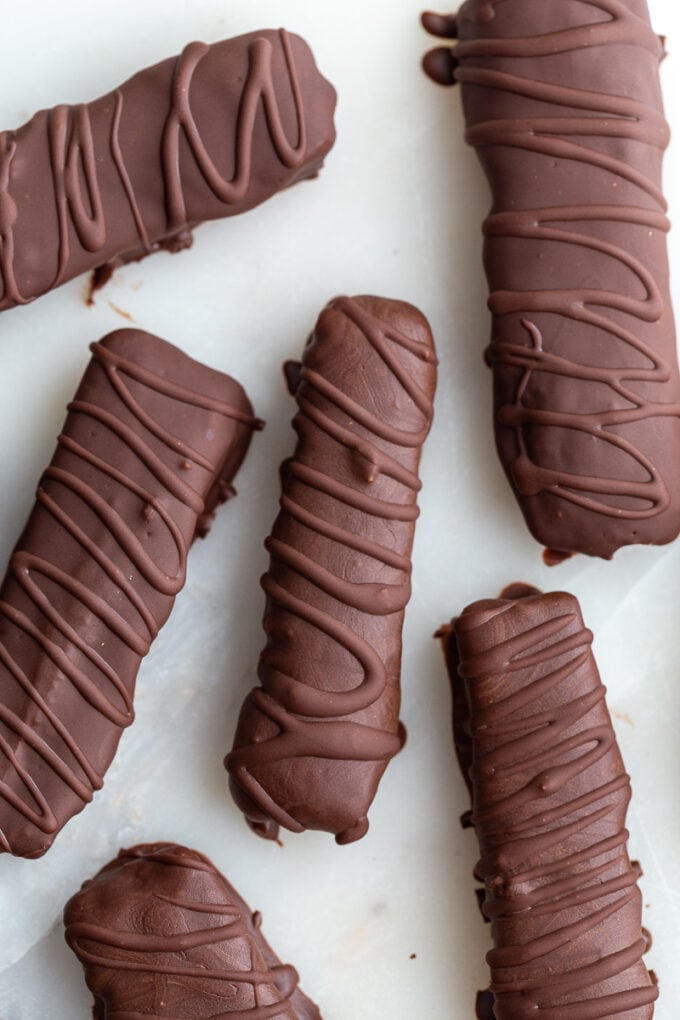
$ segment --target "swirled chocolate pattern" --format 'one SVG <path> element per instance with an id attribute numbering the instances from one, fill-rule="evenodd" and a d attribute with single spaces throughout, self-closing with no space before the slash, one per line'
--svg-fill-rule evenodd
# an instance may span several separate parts
<path id="1" fill-rule="evenodd" d="M 454 694 L 455 736 L 460 763 L 465 765 L 472 798 L 472 820 L 482 853 L 475 875 L 484 883 L 483 914 L 490 920 L 494 947 L 488 955 L 495 1020 L 602 1020 L 608 1018 L 650 1020 L 658 991 L 642 960 L 650 939 L 641 927 L 641 897 L 637 884 L 641 868 L 627 858 L 625 821 L 630 788 L 605 702 L 605 694 L 590 647 L 593 635 L 584 628 L 576 598 L 565 593 L 542 595 L 527 588 L 529 594 L 479 602 L 467 608 L 443 634 Z M 479 1017 L 485 1017 L 483 996 L 479 999 Z"/>
<path id="2" fill-rule="evenodd" d="M 268 641 L 257 670 L 262 686 L 252 691 L 244 702 L 231 754 L 226 759 L 233 796 L 256 832 L 275 839 L 280 824 L 294 832 L 313 827 L 335 833 L 339 844 L 363 837 L 368 827 L 367 813 L 386 765 L 404 743 L 399 723 L 401 638 L 404 610 L 410 596 L 411 553 L 420 484 L 417 473 L 421 448 L 431 425 L 436 362 L 431 334 L 425 318 L 410 305 L 373 297 L 338 298 L 326 307 L 298 366 L 288 366 L 299 410 L 293 422 L 299 439 L 293 458 L 283 465 L 281 510 L 266 545 L 271 555 L 270 569 L 261 582 L 268 598 L 264 621 Z"/>
<path id="3" fill-rule="evenodd" d="M 231 480 L 245 455 L 255 421 L 246 395 L 235 381 L 193 361 L 164 341 L 140 331 L 122 329 L 92 346 L 92 359 L 72 403 L 53 458 L 38 487 L 35 507 L 11 559 L 0 594 L 0 850 L 35 858 L 46 851 L 65 822 L 90 801 L 112 759 L 122 731 L 133 719 L 132 699 L 138 668 L 184 583 L 188 548 L 197 533 L 204 534 L 217 504 L 229 495 Z"/>
<path id="4" fill-rule="evenodd" d="M 292 966 L 282 964 L 260 933 L 261 915 L 254 913 L 208 859 L 193 850 L 170 844 L 155 844 L 124 850 L 70 900 L 64 911 L 65 938 L 83 966 L 87 983 L 95 997 L 95 1016 L 112 1020 L 177 1020 L 181 1017 L 240 1020 L 322 1020 L 318 1008 L 298 989 L 298 975 Z"/>
<path id="5" fill-rule="evenodd" d="M 89 269 L 139 258 L 162 247 L 174 252 L 191 244 L 191 229 L 200 222 L 244 212 L 302 178 L 315 176 L 334 141 L 335 91 L 319 73 L 306 42 L 283 31 L 266 30 L 215 44 L 190 43 L 180 56 L 145 70 L 96 102 L 41 111 L 20 129 L 0 134 L 0 310 L 25 303 Z"/>
<path id="6" fill-rule="evenodd" d="M 534 536 L 551 549 L 609 557 L 623 544 L 671 542 L 680 530 L 680 391 L 665 242 L 669 227 L 661 185 L 661 163 L 668 139 L 657 74 L 664 46 L 652 29 L 642 0 L 570 0 L 533 4 L 526 0 L 468 0 L 454 19 L 425 15 L 425 26 L 440 36 L 460 38 L 452 50 L 435 50 L 425 61 L 434 79 L 461 81 L 469 144 L 474 145 L 493 189 L 494 207 L 484 226 L 485 258 L 494 323 L 488 359 L 494 371 L 496 436 L 501 459 Z"/>

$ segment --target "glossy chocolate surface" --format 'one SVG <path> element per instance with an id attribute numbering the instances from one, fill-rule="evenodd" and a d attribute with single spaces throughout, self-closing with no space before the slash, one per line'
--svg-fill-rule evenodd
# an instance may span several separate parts
<path id="1" fill-rule="evenodd" d="M 75 895 L 64 908 L 65 938 L 83 965 L 87 983 L 95 998 L 94 1020 L 176 1020 L 180 1017 L 209 1020 L 322 1020 L 318 1009 L 298 988 L 298 974 L 292 966 L 282 964 L 260 932 L 261 917 L 251 909 L 208 859 L 195 851 L 172 844 L 154 844 L 123 850 Z"/>
<path id="2" fill-rule="evenodd" d="M 230 484 L 247 450 L 255 423 L 247 396 L 237 382 L 196 362 L 160 338 L 132 329 L 116 331 L 92 346 L 92 358 L 68 412 L 52 462 L 40 480 L 33 511 L 13 553 L 0 594 L 0 850 L 31 858 L 44 854 L 65 822 L 89 803 L 113 757 L 123 729 L 133 721 L 133 695 L 137 671 L 184 584 L 188 550 L 195 536 L 205 534 L 216 505 L 234 492 Z"/>
<path id="3" fill-rule="evenodd" d="M 500 457 L 533 535 L 549 549 L 610 558 L 621 545 L 670 543 L 680 532 L 680 382 L 668 276 L 666 203 L 661 190 L 662 159 L 670 137 L 663 112 L 658 69 L 665 47 L 650 26 L 645 0 L 565 0 L 555 3 L 520 0 L 467 0 L 456 17 L 425 16 L 425 25 L 438 36 L 460 40 L 427 56 L 424 67 L 436 81 L 460 81 L 469 143 L 475 147 L 492 189 L 493 208 L 484 225 L 484 262 L 491 292 L 492 342 L 486 354 L 494 375 L 496 439 Z"/>
<path id="4" fill-rule="evenodd" d="M 405 735 L 399 725 L 401 644 L 404 610 L 410 596 L 411 552 L 421 484 L 417 474 L 421 449 L 431 424 L 437 363 L 430 328 L 421 313 L 408 304 L 375 297 L 342 298 L 332 301 L 323 312 L 298 366 L 289 366 L 288 375 L 299 409 L 293 423 L 299 439 L 293 457 L 283 464 L 281 510 L 266 545 L 272 559 L 262 582 L 267 598 L 264 620 L 267 642 L 259 663 L 260 686 L 249 694 L 243 706 L 231 754 L 226 759 L 232 793 L 251 826 L 262 835 L 275 839 L 280 825 L 296 833 L 310 827 L 334 833 L 339 844 L 363 837 L 368 827 L 367 813 L 388 762 L 400 750 Z"/>
<path id="5" fill-rule="evenodd" d="M 444 645 L 454 693 L 454 731 L 459 760 L 466 773 L 472 801 L 471 819 L 482 851 L 475 875 L 485 885 L 481 911 L 490 922 L 494 947 L 488 955 L 495 1020 L 599 1020 L 603 1018 L 650 1020 L 658 991 L 642 960 L 649 941 L 641 926 L 640 866 L 628 860 L 625 822 L 631 791 L 606 705 L 605 694 L 591 650 L 592 634 L 584 627 L 577 599 L 565 593 L 543 595 L 521 587 L 513 597 L 474 603 L 444 631 Z M 478 1016 L 488 1020 L 489 999 L 480 995 Z"/>
<path id="6" fill-rule="evenodd" d="M 42 110 L 20 128 L 0 134 L 0 310 L 27 302 L 87 270 L 139 258 L 160 248 L 176 251 L 191 245 L 191 229 L 202 222 L 245 212 L 295 182 L 316 175 L 335 139 L 333 116 L 336 97 L 332 86 L 319 74 L 306 41 L 282 31 L 264 30 L 214 44 L 190 43 L 181 54 L 142 71 L 110 93 L 92 103 Z"/>

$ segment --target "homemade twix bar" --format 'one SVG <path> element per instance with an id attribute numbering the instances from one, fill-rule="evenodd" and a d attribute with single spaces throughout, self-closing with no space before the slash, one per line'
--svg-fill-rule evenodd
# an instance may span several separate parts
<path id="1" fill-rule="evenodd" d="M 558 4 L 525 0 L 467 0 L 456 17 L 424 16 L 425 25 L 436 34 L 459 39 L 456 45 L 429 53 L 424 66 L 439 81 L 460 81 L 469 143 L 475 147 L 493 192 L 493 211 L 484 224 L 484 261 L 491 293 L 492 341 L 486 354 L 494 375 L 496 441 L 500 457 L 533 535 L 551 550 L 608 557 L 627 544 L 664 544 L 680 532 L 680 390 L 666 248 L 669 225 L 661 185 L 662 158 L 670 137 L 663 113 L 658 67 L 664 53 L 663 41 L 653 32 L 644 0 L 563 0 Z"/>
<path id="2" fill-rule="evenodd" d="M 165 1020 L 237 1017 L 241 1020 L 322 1020 L 318 1008 L 299 990 L 297 973 L 292 966 L 282 964 L 261 934 L 259 913 L 252 914 L 246 903 L 207 858 L 192 850 L 172 844 L 156 844 L 123 850 L 71 899 L 64 911 L 65 938 L 82 963 L 88 987 L 95 997 L 95 1017 Z"/>
<path id="3" fill-rule="evenodd" d="M 599 1020 L 604 1017 L 649 1020 L 659 991 L 641 959 L 650 942 L 641 925 L 640 867 L 627 856 L 625 820 L 631 792 L 606 705 L 605 694 L 591 650 L 592 634 L 584 628 L 577 599 L 565 593 L 545 594 L 515 586 L 499 599 L 475 603 L 442 632 L 454 695 L 454 736 L 472 796 L 471 819 L 482 851 L 475 876 L 484 883 L 483 914 L 490 920 L 494 947 L 488 956 L 494 1012 L 484 1012 L 485 995 L 478 1002 L 479 1020 Z"/>
<path id="4" fill-rule="evenodd" d="M 316 175 L 334 141 L 335 90 L 319 73 L 305 40 L 283 31 L 264 30 L 214 44 L 190 43 L 179 56 L 144 70 L 96 102 L 41 111 L 21 128 L 0 134 L 0 309 L 23 304 L 87 270 L 139 258 L 161 247 L 175 251 L 191 244 L 191 229 L 201 222 L 245 212 L 296 181 Z"/>
<path id="5" fill-rule="evenodd" d="M 259 662 L 260 686 L 251 692 L 243 705 L 231 754 L 226 759 L 232 793 L 253 830 L 266 837 L 275 839 L 280 825 L 297 833 L 308 827 L 333 832 L 339 844 L 358 840 L 368 829 L 367 813 L 386 765 L 404 743 L 399 721 L 401 642 L 404 609 L 410 597 L 411 553 L 416 519 L 420 452 L 430 427 L 437 363 L 430 329 L 422 314 L 408 304 L 375 297 L 342 298 L 332 301 L 322 313 L 300 363 L 287 366 L 290 385 L 299 409 L 293 421 L 299 439 L 293 457 L 282 466 L 281 510 L 266 545 L 272 559 L 262 582 L 267 599 L 264 621 L 267 643 Z"/>
<path id="6" fill-rule="evenodd" d="M 197 534 L 204 534 L 217 504 L 233 492 L 230 484 L 248 448 L 255 421 L 245 391 L 234 380 L 197 363 L 166 342 L 137 330 L 120 330 L 92 346 L 92 358 L 68 412 L 55 454 L 38 487 L 35 506 L 12 556 L 0 594 L 0 850 L 35 858 L 46 851 L 63 825 L 91 799 L 113 757 L 122 731 L 133 719 L 132 701 L 137 671 L 184 584 L 188 548 Z"/>

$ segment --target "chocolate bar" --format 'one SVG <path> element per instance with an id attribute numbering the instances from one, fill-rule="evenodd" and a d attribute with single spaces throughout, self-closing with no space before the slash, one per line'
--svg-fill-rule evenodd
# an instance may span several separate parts
<path id="1" fill-rule="evenodd" d="M 155 844 L 123 850 L 71 899 L 64 910 L 65 939 L 82 963 L 86 981 L 95 998 L 95 1016 L 161 1020 L 181 1017 L 204 1018 L 235 1016 L 241 1020 L 322 1020 L 319 1010 L 298 987 L 298 974 L 292 966 L 282 964 L 261 934 L 261 915 L 252 911 L 210 861 L 198 852 L 172 844 Z"/>
<path id="2" fill-rule="evenodd" d="M 267 597 L 264 621 L 267 643 L 258 663 L 260 684 L 247 696 L 240 715 L 232 752 L 226 758 L 232 795 L 256 833 L 275 839 L 280 825 L 296 833 L 310 827 L 335 833 L 338 844 L 362 838 L 368 827 L 367 813 L 386 765 L 403 745 L 404 735 L 399 723 L 401 642 L 404 609 L 410 597 L 411 554 L 420 484 L 417 472 L 421 450 L 431 424 L 437 363 L 430 328 L 421 313 L 405 303 L 374 297 L 340 298 L 332 301 L 322 313 L 300 364 L 286 367 L 299 410 L 292 422 L 299 438 L 295 453 L 283 466 L 281 509 L 266 545 L 272 559 L 262 584 Z"/>
<path id="3" fill-rule="evenodd" d="M 594 1020 L 605 1017 L 650 1020 L 659 989 L 642 961 L 650 940 L 641 926 L 640 866 L 628 859 L 625 823 L 631 790 L 605 701 L 605 694 L 591 650 L 592 635 L 583 624 L 577 599 L 565 593 L 543 595 L 529 589 L 471 605 L 442 633 L 454 696 L 454 732 L 458 756 L 471 792 L 472 820 L 482 855 L 474 874 L 484 885 L 482 912 L 490 922 L 494 947 L 488 956 L 495 1013 L 483 1012 L 488 999 L 480 995 L 477 1015 L 505 1020 Z"/>
<path id="4" fill-rule="evenodd" d="M 188 548 L 197 534 L 205 534 L 217 504 L 233 493 L 231 482 L 246 453 L 256 421 L 244 390 L 232 379 L 193 361 L 173 346 L 149 334 L 130 329 L 114 332 L 92 346 L 92 358 L 69 410 L 53 459 L 38 487 L 34 509 L 12 555 L 0 595 L 0 850 L 27 857 L 42 856 L 63 826 L 99 790 L 124 728 L 133 721 L 133 695 L 137 671 L 184 584 Z"/>
<path id="5" fill-rule="evenodd" d="M 484 225 L 484 260 L 494 324 L 487 358 L 493 370 L 496 441 L 501 460 L 532 534 L 549 549 L 610 558 L 621 545 L 670 543 L 680 533 L 680 389 L 666 247 L 669 225 L 661 184 L 662 160 L 670 137 L 663 113 L 658 66 L 664 55 L 663 41 L 653 32 L 644 0 L 565 0 L 559 4 L 468 0 L 455 17 L 424 15 L 425 25 L 438 36 L 460 40 L 427 56 L 424 67 L 437 81 L 460 81 L 468 141 L 476 150 L 493 192 L 493 210 Z"/>
<path id="6" fill-rule="evenodd" d="M 336 98 L 334 88 L 320 75 L 305 40 L 283 31 L 264 30 L 214 44 L 190 43 L 180 55 L 138 73 L 120 87 L 92 103 L 43 110 L 17 130 L 0 133 L 0 310 L 25 303 L 86 271 L 107 266 L 98 277 L 104 281 L 115 264 L 140 258 L 160 248 L 176 251 L 191 245 L 191 230 L 201 222 L 243 213 L 299 180 L 315 176 L 334 141 L 333 116 Z"/>

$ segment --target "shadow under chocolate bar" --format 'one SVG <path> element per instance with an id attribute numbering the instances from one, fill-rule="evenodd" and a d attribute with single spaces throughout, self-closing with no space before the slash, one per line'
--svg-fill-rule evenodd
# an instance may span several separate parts
<path id="1" fill-rule="evenodd" d="M 68 902 L 64 912 L 65 939 L 82 963 L 87 984 L 95 998 L 95 1016 L 161 1020 L 184 1016 L 204 1019 L 233 1016 L 240 1020 L 322 1020 L 317 1006 L 299 989 L 296 969 L 282 964 L 262 935 L 260 913 L 252 913 L 246 903 L 207 858 L 195 851 L 172 844 L 154 844 L 123 850 Z"/>
<path id="2" fill-rule="evenodd" d="M 247 451 L 255 422 L 249 401 L 237 381 L 197 363 L 166 342 L 139 330 L 120 330 L 91 346 L 92 358 L 69 410 L 54 456 L 38 487 L 35 506 L 11 558 L 0 594 L 0 850 L 32 858 L 45 853 L 64 824 L 93 798 L 115 753 L 122 731 L 133 721 L 133 695 L 137 671 L 184 584 L 188 549 L 196 535 L 205 535 L 216 506 L 234 492 L 230 484 Z"/>
<path id="3" fill-rule="evenodd" d="M 494 323 L 487 359 L 493 369 L 496 441 L 501 461 L 533 535 L 550 550 L 610 558 L 622 545 L 670 543 L 680 533 L 680 388 L 666 246 L 669 224 L 661 186 L 662 160 L 669 138 L 660 89 L 659 64 L 664 55 L 663 41 L 652 31 L 645 0 L 593 0 L 535 3 L 530 0 L 467 0 L 456 17 L 424 16 L 425 26 L 440 37 L 460 40 L 427 55 L 424 67 L 438 81 L 460 82 L 469 143 L 475 147 L 493 193 L 493 208 L 484 225 L 484 259 Z"/>
<path id="4" fill-rule="evenodd" d="M 282 466 L 281 510 L 266 545 L 272 559 L 262 583 L 267 599 L 263 624 L 268 638 L 257 669 L 261 684 L 244 701 L 231 753 L 226 758 L 232 794 L 253 830 L 268 838 L 276 838 L 280 824 L 295 833 L 311 827 L 334 833 L 339 844 L 360 839 L 368 829 L 367 813 L 388 762 L 402 747 L 405 733 L 399 723 L 402 624 L 411 589 L 411 554 L 417 511 L 419 457 L 432 420 L 437 358 L 429 325 L 419 310 L 401 302 L 366 296 L 334 299 L 324 310 L 298 364 L 288 366 L 289 380 L 299 408 L 293 423 L 299 439 L 293 457 Z"/>
<path id="5" fill-rule="evenodd" d="M 25 303 L 84 272 L 105 267 L 137 259 L 160 248 L 176 251 L 191 245 L 191 230 L 201 222 L 245 212 L 297 181 L 316 175 L 335 139 L 333 120 L 336 97 L 334 89 L 319 73 L 306 41 L 284 31 L 265 30 L 209 45 L 193 42 L 179 55 L 140 72 L 112 92 L 91 103 L 42 110 L 20 128 L 0 134 L 0 310 Z"/>
<path id="6" fill-rule="evenodd" d="M 641 925 L 640 865 L 628 859 L 625 820 L 631 792 L 605 701 L 605 692 L 591 650 L 592 634 L 584 628 L 577 599 L 567 593 L 544 594 L 517 586 L 497 599 L 474 603 L 441 632 L 453 691 L 455 748 L 472 796 L 471 820 L 482 854 L 474 875 L 485 885 L 481 911 L 490 922 L 494 947 L 488 955 L 494 1013 L 484 993 L 477 999 L 479 1020 L 597 1020 L 625 1016 L 627 1020 L 650 1020 L 658 990 L 642 959 L 651 941 Z"/>

